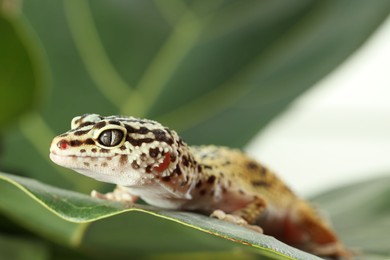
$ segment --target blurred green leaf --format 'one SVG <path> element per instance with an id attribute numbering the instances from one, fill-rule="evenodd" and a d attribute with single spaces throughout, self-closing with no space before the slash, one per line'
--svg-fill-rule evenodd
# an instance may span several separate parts
<path id="1" fill-rule="evenodd" d="M 5 10 L 2 10 L 0 5 L 0 36 L 1 34 L 0 48 L 0 131 L 10 122 L 14 121 L 21 115 L 31 109 L 36 107 L 38 100 L 42 99 L 43 92 L 42 90 L 44 82 L 43 67 L 44 63 L 40 52 L 37 47 L 36 40 L 21 19 L 11 14 L 7 15 Z"/>
<path id="2" fill-rule="evenodd" d="M 119 258 L 137 255 L 170 254 L 201 251 L 214 252 L 222 252 L 233 249 L 239 245 L 217 238 L 222 237 L 240 244 L 253 246 L 259 253 L 272 259 L 290 259 L 290 257 L 301 259 L 317 259 L 309 255 L 284 244 L 271 237 L 262 235 L 242 227 L 193 213 L 162 210 L 154 207 L 139 205 L 129 208 L 122 204 L 94 199 L 81 194 L 52 187 L 33 180 L 7 174 L 0 173 L 0 189 L 6 192 L 6 199 L 0 199 L 0 210 L 4 209 L 8 216 L 12 217 L 30 213 L 29 218 L 18 218 L 21 225 L 44 236 L 80 249 L 94 256 L 106 256 L 115 255 Z M 390 177 L 364 182 L 337 189 L 316 197 L 314 201 L 330 212 L 330 216 L 343 241 L 353 249 L 357 249 L 359 253 L 358 259 L 387 259 L 390 254 L 387 237 L 390 230 L 389 220 L 390 210 L 390 204 L 387 198 L 390 193 Z M 213 235 L 198 232 L 194 230 L 199 230 Z M 29 207 L 19 205 L 30 205 Z"/>
<path id="3" fill-rule="evenodd" d="M 29 239 L 15 237 L 7 236 L 0 234 L 0 259 L 25 260 L 44 260 L 49 259 L 49 250 L 42 243 Z"/>
<path id="4" fill-rule="evenodd" d="M 53 90 L 51 98 L 43 111 L 21 122 L 19 130 L 8 131 L 0 163 L 3 168 L 65 188 L 84 192 L 102 186 L 54 165 L 48 160 L 47 151 L 52 137 L 67 130 L 72 117 L 85 113 L 118 114 L 148 117 L 160 121 L 178 132 L 190 144 L 221 144 L 231 146 L 242 146 L 257 132 L 282 111 L 300 94 L 333 69 L 356 49 L 389 14 L 390 2 L 386 0 L 362 1 L 349 0 L 331 1 L 298 0 L 288 1 L 157 1 L 86 1 L 82 0 L 54 1 L 35 0 L 24 2 L 23 14 L 38 36 L 47 55 L 50 65 Z M 46 12 L 40 11 L 44 4 Z"/>
<path id="5" fill-rule="evenodd" d="M 34 180 L 1 173 L 0 189 L 8 191 L 6 200 L 0 200 L 0 209 L 15 215 L 23 213 L 26 209 L 19 205 L 42 204 L 48 211 L 33 209 L 33 212 L 39 212 L 40 216 L 33 214 L 27 218 L 20 219 L 27 228 L 39 227 L 39 233 L 45 236 L 49 234 L 51 238 L 59 237 L 73 246 L 84 248 L 85 250 L 94 248 L 95 254 L 117 255 L 121 257 L 139 254 L 144 254 L 200 251 L 231 250 L 239 245 L 217 237 L 221 237 L 243 245 L 250 245 L 257 249 L 257 253 L 275 259 L 318 259 L 318 258 L 291 247 L 271 237 L 260 234 L 243 227 L 194 213 L 163 210 L 154 207 L 139 205 L 129 208 L 122 204 L 99 200 L 74 192 L 63 190 L 40 183 Z M 193 228 L 214 235 L 212 236 L 197 232 Z M 111 217 L 111 218 L 87 224 L 85 223 Z M 43 220 L 48 223 L 35 226 Z M 114 215 L 131 211 L 131 214 Z M 68 232 L 62 232 L 62 238 L 60 232 L 55 232 L 61 229 Z M 85 224 L 73 224 L 68 221 Z M 49 224 L 56 222 L 54 227 Z M 26 200 L 31 200 L 28 204 Z"/>
<path id="6" fill-rule="evenodd" d="M 74 223 L 68 222 L 50 213 L 38 203 L 34 202 L 16 187 L 11 185 L 5 185 L 5 182 L 1 181 L 0 186 L 1 195 L 0 198 L 0 213 L 13 220 L 17 224 L 30 231 L 60 244 L 68 245 L 72 245 L 76 243 L 78 238 L 77 236 L 80 226 Z"/>
<path id="7" fill-rule="evenodd" d="M 337 188 L 315 197 L 313 200 L 322 206 L 321 207 L 329 213 L 329 217 L 336 228 L 339 232 L 341 239 L 353 248 L 354 246 L 359 251 L 363 252 L 359 259 L 390 259 L 390 253 L 389 241 L 390 227 L 390 177 L 385 177 L 372 180 L 367 180 L 344 187 Z"/>
<path id="8" fill-rule="evenodd" d="M 115 113 L 153 118 L 177 130 L 191 143 L 200 144 L 209 143 L 242 146 L 261 128 L 290 104 L 292 100 L 332 70 L 355 50 L 386 17 L 390 9 L 390 2 L 381 0 L 373 2 L 349 0 L 335 1 L 133 1 L 129 2 L 115 1 L 64 1 L 64 9 L 69 28 L 82 62 L 100 91 L 115 108 Z"/>

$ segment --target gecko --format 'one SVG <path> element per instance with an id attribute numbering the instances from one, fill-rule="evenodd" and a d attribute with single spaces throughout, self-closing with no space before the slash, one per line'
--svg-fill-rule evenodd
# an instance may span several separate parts
<path id="1" fill-rule="evenodd" d="M 86 114 L 72 118 L 71 129 L 53 139 L 50 148 L 50 158 L 55 163 L 102 182 L 117 184 L 116 188 L 111 192 L 104 194 L 92 190 L 91 196 L 102 199 L 132 203 L 140 199 L 151 205 L 161 208 L 174 210 L 193 211 L 249 228 L 258 232 L 273 236 L 279 240 L 297 248 L 319 256 L 340 259 L 352 259 L 352 253 L 343 245 L 332 228 L 309 203 L 300 198 L 270 169 L 237 149 L 212 145 L 190 146 L 183 141 L 176 132 L 153 120 L 119 116 L 101 116 L 97 114 Z"/>

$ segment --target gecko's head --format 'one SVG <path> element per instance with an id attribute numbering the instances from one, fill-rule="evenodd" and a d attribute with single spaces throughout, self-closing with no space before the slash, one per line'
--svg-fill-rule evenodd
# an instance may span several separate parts
<path id="1" fill-rule="evenodd" d="M 87 114 L 73 118 L 71 125 L 71 130 L 54 138 L 50 148 L 50 158 L 55 163 L 101 181 L 127 186 L 136 185 L 141 185 L 156 178 L 162 178 L 174 174 L 177 166 L 179 145 L 182 143 L 176 133 L 156 122 L 150 120 L 127 117 L 111 116 L 105 117 L 95 114 Z"/>

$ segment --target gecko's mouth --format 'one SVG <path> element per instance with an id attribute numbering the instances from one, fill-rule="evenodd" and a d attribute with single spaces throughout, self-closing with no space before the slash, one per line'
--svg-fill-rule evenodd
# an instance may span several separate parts
<path id="1" fill-rule="evenodd" d="M 50 156 L 64 157 L 73 158 L 112 158 L 116 156 L 121 156 L 117 154 L 115 155 L 104 155 L 92 156 L 89 154 L 76 154 L 78 155 L 72 154 L 59 154 L 54 151 L 50 151 Z"/>
<path id="2" fill-rule="evenodd" d="M 135 185 L 126 178 L 127 174 L 132 174 L 131 180 L 135 180 L 137 181 L 141 179 L 140 175 L 135 171 L 129 172 L 123 175 L 123 169 L 119 168 L 117 163 L 112 165 L 113 166 L 108 166 L 107 162 L 108 158 L 120 157 L 122 155 L 106 156 L 89 156 L 85 155 L 81 156 L 71 155 L 59 155 L 50 151 L 50 159 L 55 163 L 60 166 L 71 169 L 79 173 L 97 180 L 103 182 L 124 185 Z"/>
<path id="3" fill-rule="evenodd" d="M 57 164 L 61 166 L 68 167 L 71 165 L 75 165 L 79 163 L 84 163 L 88 161 L 91 162 L 98 162 L 102 160 L 110 160 L 116 156 L 100 156 L 80 155 L 61 155 L 51 151 L 49 156 L 52 161 Z M 85 167 L 82 168 L 89 166 L 87 164 L 83 164 Z"/>

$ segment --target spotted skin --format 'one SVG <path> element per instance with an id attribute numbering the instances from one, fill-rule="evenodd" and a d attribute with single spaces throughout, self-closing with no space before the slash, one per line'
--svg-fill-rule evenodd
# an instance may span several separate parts
<path id="1" fill-rule="evenodd" d="M 315 211 L 309 204 L 299 198 L 269 169 L 238 150 L 214 146 L 189 146 L 173 131 L 155 121 L 131 117 L 111 116 L 104 117 L 96 114 L 87 114 L 73 118 L 71 124 L 71 130 L 54 138 L 50 150 L 50 157 L 53 162 L 100 181 L 117 184 L 117 188 L 112 193 L 102 194 L 95 191 L 91 195 L 100 198 L 134 203 L 139 198 L 154 206 L 170 209 L 195 211 L 238 224 L 273 236 L 291 245 L 315 254 L 329 257 L 350 259 L 352 255 L 342 245 L 331 228 Z"/>

